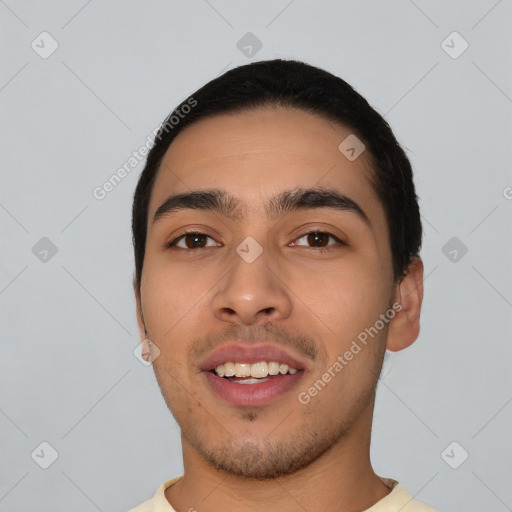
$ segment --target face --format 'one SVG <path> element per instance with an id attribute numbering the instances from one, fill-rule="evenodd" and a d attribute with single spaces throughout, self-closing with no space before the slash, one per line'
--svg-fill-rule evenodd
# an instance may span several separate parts
<path id="1" fill-rule="evenodd" d="M 383 208 L 369 182 L 369 163 L 365 153 L 350 162 L 337 147 L 352 131 L 300 110 L 262 108 L 251 112 L 216 116 L 191 125 L 178 136 L 168 150 L 156 178 L 149 207 L 147 241 L 139 300 L 139 320 L 160 352 L 152 364 L 162 393 L 182 431 L 183 450 L 226 472 L 240 476 L 260 479 L 286 475 L 310 464 L 343 439 L 360 439 L 361 431 L 369 434 L 375 389 L 386 346 L 386 337 L 395 312 L 391 306 L 396 298 L 388 230 Z M 223 211 L 212 207 L 213 201 L 196 202 L 196 207 L 160 208 L 172 196 L 216 189 L 231 197 Z M 312 189 L 331 195 L 320 197 L 306 192 Z M 350 199 L 340 208 L 339 196 Z"/>

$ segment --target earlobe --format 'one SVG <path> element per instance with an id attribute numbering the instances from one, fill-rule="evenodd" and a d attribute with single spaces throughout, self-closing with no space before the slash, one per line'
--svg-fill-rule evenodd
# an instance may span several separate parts
<path id="1" fill-rule="evenodd" d="M 390 323 L 386 348 L 391 351 L 399 351 L 409 346 L 417 339 L 420 329 L 420 314 L 423 298 L 423 263 L 420 257 L 414 257 L 411 262 L 403 278 L 396 286 L 395 301 L 401 304 L 402 309 L 398 311 L 393 319 Z"/>

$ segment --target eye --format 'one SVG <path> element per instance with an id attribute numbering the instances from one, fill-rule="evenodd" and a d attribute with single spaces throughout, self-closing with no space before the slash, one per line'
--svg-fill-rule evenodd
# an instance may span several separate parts
<path id="1" fill-rule="evenodd" d="M 302 239 L 306 239 L 306 243 L 316 245 L 314 248 L 321 250 L 325 248 L 337 244 L 335 243 L 328 243 L 330 237 L 336 242 L 341 245 L 347 245 L 334 235 L 328 232 L 324 232 L 317 230 L 313 230 L 303 235 L 299 238 L 292 245 L 300 246 L 304 244 L 297 243 Z"/>
<path id="2" fill-rule="evenodd" d="M 175 246 L 181 249 L 189 250 L 200 249 L 206 247 L 219 246 L 214 242 L 213 244 L 207 245 L 207 239 L 214 240 L 208 235 L 194 231 L 190 232 L 186 232 L 184 233 L 167 244 L 166 243 L 166 247 L 171 247 Z"/>

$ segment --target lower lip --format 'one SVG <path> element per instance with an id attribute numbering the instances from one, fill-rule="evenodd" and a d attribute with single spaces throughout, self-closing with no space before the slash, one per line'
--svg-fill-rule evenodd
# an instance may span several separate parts
<path id="1" fill-rule="evenodd" d="M 209 384 L 215 393 L 223 399 L 235 406 L 250 407 L 264 406 L 276 400 L 281 396 L 295 387 L 305 372 L 301 370 L 294 374 L 289 374 L 272 377 L 266 382 L 251 384 L 239 384 L 218 376 L 212 372 L 203 372 Z"/>

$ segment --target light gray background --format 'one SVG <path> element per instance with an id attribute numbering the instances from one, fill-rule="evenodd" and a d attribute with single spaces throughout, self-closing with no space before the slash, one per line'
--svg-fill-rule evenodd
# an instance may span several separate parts
<path id="1" fill-rule="evenodd" d="M 420 337 L 407 351 L 389 353 L 378 389 L 371 454 L 376 473 L 399 480 L 416 497 L 445 512 L 512 511 L 512 475 L 511 280 L 511 72 L 510 0 L 462 1 L 250 1 L 30 1 L 0 0 L 1 30 L 1 244 L 0 293 L 2 348 L 0 363 L 0 511 L 125 511 L 151 496 L 162 482 L 182 472 L 178 429 L 161 396 L 152 371 L 133 355 L 138 342 L 131 283 L 133 268 L 130 225 L 131 199 L 142 162 L 101 202 L 92 195 L 141 145 L 171 109 L 205 82 L 238 64 L 278 57 L 295 58 L 323 67 L 347 80 L 388 120 L 413 163 L 424 223 L 425 296 Z M 457 59 L 450 56 L 440 44 L 456 30 L 470 46 Z M 249 31 L 264 44 L 256 55 L 246 57 L 235 45 Z M 42 237 L 48 237 L 59 251 L 42 262 L 31 250 Z M 51 49 L 51 41 L 42 32 L 47 31 L 58 43 L 58 49 L 45 60 L 31 48 L 32 41 L 41 52 Z M 442 248 L 456 236 L 468 251 L 449 254 L 455 247 Z M 451 37 L 445 43 L 453 54 L 462 49 L 463 40 Z M 52 450 L 41 442 L 48 442 L 59 456 L 47 470 L 38 465 L 50 460 Z M 470 455 L 456 470 L 449 466 L 459 464 L 466 452 Z"/>

